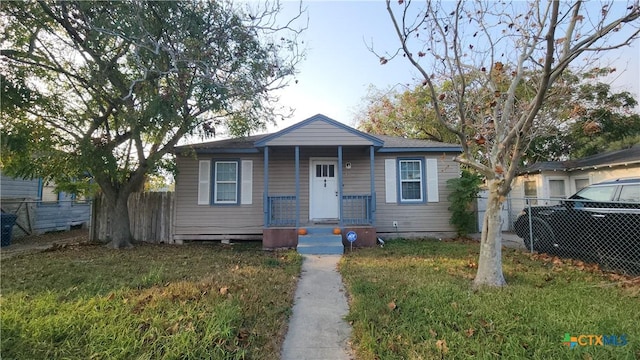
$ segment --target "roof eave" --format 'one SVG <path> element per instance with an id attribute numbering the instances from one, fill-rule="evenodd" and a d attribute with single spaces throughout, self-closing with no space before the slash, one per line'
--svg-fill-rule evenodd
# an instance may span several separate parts
<path id="1" fill-rule="evenodd" d="M 614 163 L 607 164 L 607 163 L 602 164 L 588 165 L 579 166 L 571 168 L 567 168 L 567 171 L 585 170 L 588 169 L 595 169 L 607 167 L 629 166 L 630 165 L 640 164 L 640 160 L 631 160 L 633 161 L 629 161 Z"/>
<path id="2" fill-rule="evenodd" d="M 462 147 L 443 147 L 440 146 L 436 147 L 383 147 L 378 150 L 378 152 L 383 153 L 393 153 L 414 152 L 455 152 L 459 153 L 463 151 Z"/>
<path id="3" fill-rule="evenodd" d="M 181 147 L 180 149 L 176 148 L 173 153 L 180 154 L 190 153 L 203 154 L 249 154 L 260 153 L 259 149 L 255 148 L 197 148 Z"/>

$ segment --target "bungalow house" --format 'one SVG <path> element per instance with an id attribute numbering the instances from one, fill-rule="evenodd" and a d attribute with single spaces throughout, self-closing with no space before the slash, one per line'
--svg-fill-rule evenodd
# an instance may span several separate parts
<path id="1" fill-rule="evenodd" d="M 53 231 L 68 230 L 72 227 L 89 226 L 91 214 L 91 203 L 73 195 L 56 191 L 54 184 L 44 182 L 40 179 L 19 179 L 0 175 L 0 203 L 2 212 L 17 215 L 16 224 L 13 228 L 13 237 L 35 234 L 35 235 Z"/>
<path id="2" fill-rule="evenodd" d="M 535 163 L 523 169 L 513 183 L 511 194 L 511 214 L 514 221 L 518 214 L 525 206 L 525 199 L 533 199 L 534 204 L 547 205 L 555 201 L 550 199 L 567 198 L 586 186 L 607 180 L 629 177 L 635 177 L 640 176 L 640 143 L 630 148 L 607 152 L 575 160 L 543 162 Z"/>
<path id="3" fill-rule="evenodd" d="M 297 247 L 299 233 L 326 228 L 337 233 L 340 228 L 343 244 L 348 244 L 346 234 L 353 232 L 350 237 L 355 246 L 374 246 L 377 237 L 422 236 L 455 233 L 449 222 L 446 181 L 459 176 L 459 165 L 452 160 L 461 150 L 459 145 L 366 134 L 320 114 L 275 133 L 176 147 L 177 166 L 174 239 L 178 242 L 188 240 L 262 239 L 264 248 Z"/>

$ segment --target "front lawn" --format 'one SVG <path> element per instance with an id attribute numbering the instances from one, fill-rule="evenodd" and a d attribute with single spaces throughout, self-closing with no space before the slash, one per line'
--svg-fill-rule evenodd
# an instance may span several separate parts
<path id="1" fill-rule="evenodd" d="M 510 249 L 504 249 L 504 273 L 509 285 L 503 289 L 484 289 L 475 293 L 470 287 L 477 268 L 478 244 L 474 242 L 456 242 L 391 240 L 382 248 L 360 250 L 347 254 L 339 266 L 350 295 L 350 313 L 347 318 L 353 325 L 353 341 L 358 360 L 379 359 L 498 359 L 631 359 L 640 358 L 640 281 L 602 273 L 596 267 L 577 261 L 557 259 L 542 255 L 533 255 Z M 565 333 L 572 335 L 615 335 L 619 344 L 626 342 L 625 346 L 576 346 L 572 349 L 563 344 Z M 587 337 L 581 337 L 582 344 L 589 341 Z M 593 336 L 594 345 L 598 338 Z"/>
<path id="2" fill-rule="evenodd" d="M 278 358 L 288 318 L 291 312 L 293 296 L 302 258 L 294 252 L 263 252 L 258 244 L 244 244 L 231 246 L 196 244 L 177 246 L 140 244 L 129 250 L 114 250 L 95 245 L 72 246 L 48 252 L 15 257 L 2 261 L 0 308 L 1 359 L 211 359 L 271 359 Z"/>

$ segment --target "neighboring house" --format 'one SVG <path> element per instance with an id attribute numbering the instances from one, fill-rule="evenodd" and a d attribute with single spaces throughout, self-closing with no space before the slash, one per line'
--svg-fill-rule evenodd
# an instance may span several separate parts
<path id="1" fill-rule="evenodd" d="M 607 180 L 629 177 L 636 177 L 640 175 L 640 144 L 630 148 L 603 153 L 579 159 L 566 161 L 539 162 L 523 169 L 514 181 L 510 195 L 512 220 L 516 218 L 518 213 L 525 207 L 525 198 L 533 199 L 533 204 L 540 205 L 548 205 L 554 201 L 549 199 L 556 199 L 567 198 L 586 186 Z"/>
<path id="2" fill-rule="evenodd" d="M 91 210 L 90 202 L 77 198 L 73 195 L 55 191 L 55 185 L 44 183 L 39 179 L 30 180 L 11 178 L 0 174 L 0 205 L 3 213 L 18 214 L 17 222 L 13 229 L 13 236 L 17 237 L 30 234 L 40 234 L 52 231 L 68 230 L 72 227 L 89 225 Z"/>
<path id="3" fill-rule="evenodd" d="M 357 232 L 356 246 L 375 246 L 376 236 L 423 236 L 456 232 L 449 223 L 446 181 L 459 176 L 459 165 L 452 159 L 462 151 L 458 145 L 385 136 L 371 136 L 322 115 L 315 116 L 276 133 L 176 147 L 177 170 L 174 237 L 176 241 L 189 240 L 262 239 L 264 248 L 293 247 L 297 244 L 298 229 L 333 226 L 341 228 L 343 236 L 348 230 Z"/>

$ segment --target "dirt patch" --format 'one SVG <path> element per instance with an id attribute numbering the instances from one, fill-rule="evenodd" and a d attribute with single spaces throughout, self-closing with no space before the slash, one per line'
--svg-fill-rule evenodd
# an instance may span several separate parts
<path id="1" fill-rule="evenodd" d="M 87 229 L 79 229 L 75 230 L 46 233 L 46 234 L 13 238 L 11 244 L 0 249 L 1 258 L 6 259 L 20 254 L 43 251 L 53 248 L 72 244 L 85 243 L 89 241 L 89 233 Z"/>

